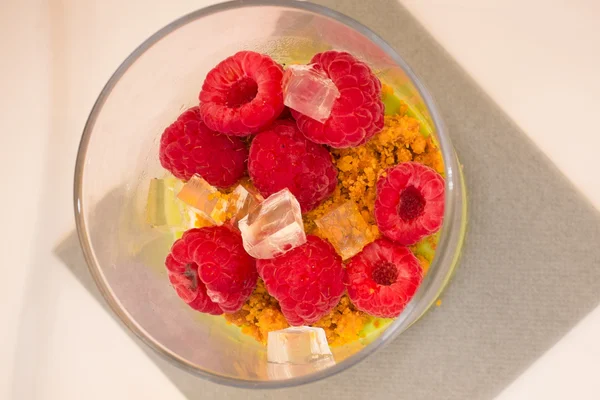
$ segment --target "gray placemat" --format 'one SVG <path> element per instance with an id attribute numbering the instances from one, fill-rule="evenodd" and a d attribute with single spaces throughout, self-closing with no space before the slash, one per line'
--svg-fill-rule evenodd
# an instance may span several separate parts
<path id="1" fill-rule="evenodd" d="M 396 0 L 322 0 L 317 2 L 345 13 L 372 28 L 398 50 L 429 87 L 439 104 L 464 168 L 470 200 L 469 231 L 460 267 L 453 281 L 444 294 L 442 306 L 431 311 L 418 323 L 384 349 L 357 366 L 328 380 L 292 389 L 268 391 L 252 391 L 224 387 L 193 377 L 164 361 L 140 343 L 149 356 L 185 395 L 191 399 L 361 399 L 489 399 L 494 397 L 600 302 L 600 216 L 515 125 L 473 82 Z M 90 277 L 74 234 L 55 250 L 86 287 L 104 303 Z"/>

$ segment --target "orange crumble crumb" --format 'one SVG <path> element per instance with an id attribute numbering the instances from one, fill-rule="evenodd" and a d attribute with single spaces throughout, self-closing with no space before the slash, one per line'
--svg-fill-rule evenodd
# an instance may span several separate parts
<path id="1" fill-rule="evenodd" d="M 442 302 L 442 300 L 440 299 L 438 299 L 435 304 L 436 304 L 437 307 L 441 306 Z"/>
<path id="2" fill-rule="evenodd" d="M 352 342 L 360 338 L 360 333 L 368 322 L 373 318 L 368 315 L 357 310 L 345 294 L 336 307 L 328 314 L 311 326 L 324 328 L 328 342 L 332 346 L 337 346 Z"/>
<path id="3" fill-rule="evenodd" d="M 394 91 L 392 87 L 386 84 L 382 84 L 382 95 L 393 95 L 394 93 Z"/>
<path id="4" fill-rule="evenodd" d="M 246 303 L 243 305 L 241 310 L 233 314 L 224 314 L 225 318 L 228 322 L 242 328 L 242 333 L 253 337 L 258 341 L 266 344 L 268 332 L 287 328 L 289 325 L 280 310 L 279 304 L 276 299 L 268 294 L 263 282 L 260 278 L 256 288 Z"/>
<path id="5" fill-rule="evenodd" d="M 199 228 L 208 227 L 213 225 L 213 223 L 200 214 L 196 213 L 196 217 L 194 225 L 195 228 Z"/>

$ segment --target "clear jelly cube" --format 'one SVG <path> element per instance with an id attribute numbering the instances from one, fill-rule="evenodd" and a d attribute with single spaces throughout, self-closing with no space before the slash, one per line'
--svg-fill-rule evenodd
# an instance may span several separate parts
<path id="1" fill-rule="evenodd" d="M 291 379 L 289 378 L 299 377 L 317 372 L 323 370 L 332 366 L 336 363 L 333 356 L 326 356 L 310 363 L 302 364 L 293 364 L 287 363 L 283 364 L 270 362 L 267 363 L 267 373 L 270 378 L 276 380 Z"/>
<path id="2" fill-rule="evenodd" d="M 230 195 L 227 215 L 231 220 L 232 224 L 237 226 L 239 221 L 251 211 L 253 210 L 264 200 L 260 194 L 253 190 L 249 190 L 245 185 L 238 185 Z"/>
<path id="3" fill-rule="evenodd" d="M 373 241 L 374 239 L 371 229 L 362 216 L 356 204 L 352 201 L 348 201 L 335 208 L 315 221 L 319 230 L 319 234 L 331 243 L 344 260 L 350 258 L 360 252 L 364 246 Z"/>
<path id="4" fill-rule="evenodd" d="M 146 210 L 146 220 L 148 224 L 155 228 L 167 231 L 179 231 L 186 230 L 192 227 L 194 223 L 193 214 L 175 197 L 183 185 L 181 181 L 173 177 L 169 177 L 163 179 L 155 178 L 151 179 L 149 187 Z"/>
<path id="5" fill-rule="evenodd" d="M 220 225 L 225 222 L 228 204 L 227 197 L 219 192 L 218 189 L 211 185 L 198 175 L 194 175 L 183 187 L 176 197 L 180 200 L 196 211 L 203 218 L 216 225 Z"/>
<path id="6" fill-rule="evenodd" d="M 238 226 L 241 232 L 245 250 L 253 257 L 259 259 L 266 259 L 273 258 L 305 243 L 306 239 L 300 206 L 297 200 L 287 188 L 273 194 L 266 199 L 257 207 L 239 221 Z"/>
<path id="7" fill-rule="evenodd" d="M 276 331 L 268 332 L 267 353 L 268 362 L 276 363 L 305 364 L 313 362 L 322 358 L 332 356 L 327 340 L 325 332 L 322 328 L 303 326 L 299 326 Z"/>
<path id="8" fill-rule="evenodd" d="M 335 100 L 340 97 L 340 93 L 331 79 L 327 77 L 325 73 L 317 70 L 311 65 L 290 65 L 285 71 L 283 81 L 284 104 L 290 108 L 320 122 L 324 122 L 329 118 Z"/>

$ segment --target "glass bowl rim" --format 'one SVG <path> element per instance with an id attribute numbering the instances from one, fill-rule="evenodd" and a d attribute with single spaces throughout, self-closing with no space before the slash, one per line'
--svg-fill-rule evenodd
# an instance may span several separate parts
<path id="1" fill-rule="evenodd" d="M 435 127 L 444 161 L 446 177 L 445 221 L 450 221 L 449 217 L 454 215 L 457 201 L 450 197 L 451 190 L 465 190 L 462 186 L 462 178 L 452 144 L 436 104 L 421 80 L 398 53 L 379 36 L 370 29 L 350 17 L 326 7 L 308 2 L 293 0 L 235 0 L 209 6 L 192 12 L 179 18 L 157 31 L 136 48 L 120 65 L 106 83 L 93 106 L 83 130 L 76 161 L 74 181 L 74 209 L 76 225 L 79 239 L 88 268 L 97 286 L 108 304 L 124 325 L 149 347 L 165 359 L 184 370 L 213 382 L 234 387 L 265 389 L 285 388 L 317 381 L 332 376 L 353 366 L 392 340 L 405 330 L 423 314 L 434 302 L 448 281 L 459 254 L 453 255 L 453 261 L 447 264 L 445 270 L 436 272 L 437 278 L 430 286 L 438 287 L 437 293 L 427 296 L 426 301 L 416 302 L 418 292 L 401 315 L 392 322 L 379 336 L 356 353 L 330 367 L 314 373 L 284 380 L 257 381 L 220 375 L 204 370 L 169 350 L 147 333 L 122 306 L 106 281 L 99 265 L 95 258 L 91 242 L 88 236 L 82 202 L 84 170 L 88 146 L 96 120 L 104 104 L 119 80 L 142 54 L 164 37 L 182 26 L 206 16 L 233 9 L 266 6 L 303 11 L 330 18 L 362 34 L 387 54 L 406 74 L 411 80 L 427 107 Z M 449 224 L 444 222 L 437 251 L 448 250 L 448 236 L 458 234 L 450 230 Z M 438 268 L 440 263 L 439 257 L 435 257 L 430 269 Z M 410 322 L 408 315 L 417 315 Z"/>

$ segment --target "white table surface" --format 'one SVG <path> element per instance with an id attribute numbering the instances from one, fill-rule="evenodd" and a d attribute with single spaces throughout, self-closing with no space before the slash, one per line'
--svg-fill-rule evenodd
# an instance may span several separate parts
<path id="1" fill-rule="evenodd" d="M 182 0 L 174 2 L 159 0 L 102 1 L 80 0 L 2 0 L 0 4 L 0 79 L 1 87 L 0 150 L 3 190 L 0 199 L 2 270 L 0 297 L 2 354 L 0 358 L 0 399 L 180 399 L 184 397 L 53 254 L 53 250 L 74 227 L 71 203 L 73 170 L 79 135 L 91 106 L 105 81 L 130 51 L 153 32 L 183 14 L 216 0 Z M 600 143 L 600 130 L 594 122 L 600 108 L 600 2 L 593 0 L 401 0 L 416 17 L 592 203 L 600 210 L 600 176 L 594 163 Z M 600 312 L 597 308 L 501 394 L 498 399 L 600 399 Z"/>

